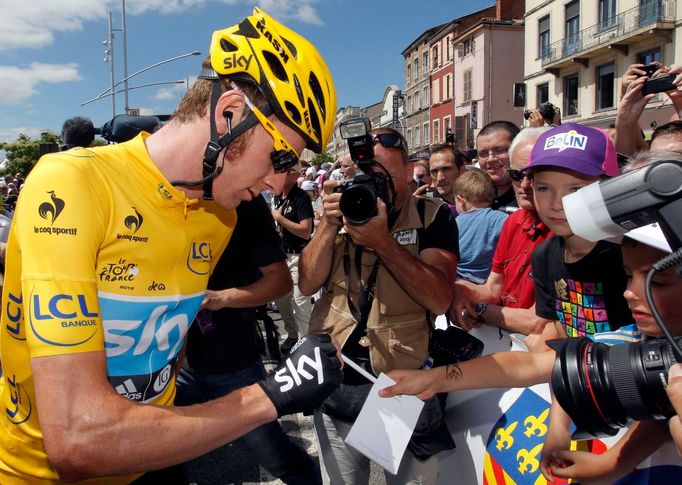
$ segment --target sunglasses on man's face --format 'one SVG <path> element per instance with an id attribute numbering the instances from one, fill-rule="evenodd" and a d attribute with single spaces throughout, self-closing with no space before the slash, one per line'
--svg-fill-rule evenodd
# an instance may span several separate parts
<path id="1" fill-rule="evenodd" d="M 403 139 L 400 135 L 395 134 L 391 133 L 380 133 L 373 135 L 373 140 L 379 142 L 383 147 L 388 148 L 394 148 L 401 149 L 407 153 L 407 148 Z"/>
<path id="2" fill-rule="evenodd" d="M 527 176 L 527 173 L 523 170 L 511 168 L 510 167 L 507 171 L 507 172 L 510 178 L 514 181 L 520 182 L 521 181 Z"/>

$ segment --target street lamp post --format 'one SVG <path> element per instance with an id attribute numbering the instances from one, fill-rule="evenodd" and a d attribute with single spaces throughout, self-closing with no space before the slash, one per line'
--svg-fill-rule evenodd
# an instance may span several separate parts
<path id="1" fill-rule="evenodd" d="M 98 100 L 109 96 L 113 97 L 117 94 L 123 93 L 126 89 L 129 91 L 141 88 L 153 86 L 173 84 L 183 84 L 187 81 L 183 80 L 177 80 L 173 81 L 169 81 L 148 83 L 134 86 L 119 90 L 110 92 L 82 102 L 80 106 L 84 106 Z"/>
<path id="2" fill-rule="evenodd" d="M 124 86 L 124 110 L 126 114 L 129 110 L 128 95 L 128 85 L 127 80 L 128 76 L 127 53 L 127 36 L 126 17 L 125 0 L 121 0 L 122 20 L 123 48 L 123 75 L 125 79 Z M 112 87 L 112 93 L 114 88 Z"/>
<path id="3" fill-rule="evenodd" d="M 131 88 L 127 88 L 127 81 L 140 74 L 164 64 L 187 57 L 192 56 L 201 55 L 201 52 L 197 51 L 194 51 L 172 57 L 158 62 L 139 70 L 134 73 L 115 83 L 113 77 L 113 67 L 112 70 L 111 86 L 100 93 L 92 99 L 82 102 L 81 106 L 85 105 L 111 95 L 113 100 L 116 93 L 122 92 L 127 93 Z M 123 90 L 116 92 L 113 90 L 122 83 L 125 83 Z M 113 116 L 115 116 L 115 105 L 112 101 L 112 108 L 114 111 Z M 167 84 L 165 83 L 152 83 L 148 85 Z M 177 81 L 171 81 L 170 84 L 177 83 Z M 135 88 L 144 87 L 142 86 L 138 86 Z M 112 65 L 113 63 L 113 57 L 112 59 Z"/>

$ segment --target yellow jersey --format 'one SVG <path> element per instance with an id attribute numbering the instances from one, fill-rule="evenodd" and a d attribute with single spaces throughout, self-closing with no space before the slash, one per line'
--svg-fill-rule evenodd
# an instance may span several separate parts
<path id="1" fill-rule="evenodd" d="M 175 392 L 175 364 L 189 327 L 200 306 L 211 271 L 226 246 L 236 222 L 236 212 L 222 209 L 215 202 L 191 199 L 168 182 L 148 156 L 143 133 L 128 143 L 87 149 L 80 148 L 44 156 L 30 174 L 20 195 L 8 242 L 1 320 L 0 345 L 3 373 L 0 395 L 2 410 L 0 417 L 0 483 L 47 483 L 59 481 L 46 456 L 39 423 L 30 362 L 31 358 L 103 350 L 106 354 L 108 380 L 117 393 L 135 402 L 172 405 Z M 99 483 L 128 483 L 136 476 L 94 480 Z M 73 369 L 73 378 L 78 380 L 78 369 Z"/>

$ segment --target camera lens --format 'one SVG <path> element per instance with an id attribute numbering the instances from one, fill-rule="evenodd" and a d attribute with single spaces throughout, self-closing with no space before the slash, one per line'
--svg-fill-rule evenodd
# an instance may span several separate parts
<path id="1" fill-rule="evenodd" d="M 569 414 L 577 428 L 573 435 L 575 439 L 612 436 L 631 421 L 663 420 L 675 414 L 665 391 L 668 368 L 676 362 L 671 346 L 665 339 L 656 339 L 648 341 L 611 346 L 585 338 L 571 339 L 551 343 L 557 354 L 551 380 L 552 389 L 563 409 Z"/>
<path id="2" fill-rule="evenodd" d="M 352 224 L 362 224 L 377 214 L 376 200 L 377 195 L 373 188 L 365 184 L 357 184 L 349 187 L 343 192 L 339 201 L 339 207 L 345 218 Z"/>

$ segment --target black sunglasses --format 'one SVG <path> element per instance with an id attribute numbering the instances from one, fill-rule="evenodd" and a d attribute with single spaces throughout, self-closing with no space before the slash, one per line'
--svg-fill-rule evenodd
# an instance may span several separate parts
<path id="1" fill-rule="evenodd" d="M 527 173 L 523 170 L 511 168 L 510 167 L 507 171 L 507 172 L 511 179 L 518 182 L 523 180 L 527 175 Z"/>
<path id="2" fill-rule="evenodd" d="M 388 148 L 397 148 L 407 152 L 407 148 L 406 144 L 401 136 L 396 134 L 390 133 L 381 133 L 373 135 L 373 140 L 377 140 L 383 147 Z"/>
<path id="3" fill-rule="evenodd" d="M 273 166 L 275 173 L 283 173 L 288 172 L 292 168 L 297 165 L 299 160 L 297 155 L 292 151 L 280 150 L 276 150 L 271 152 L 270 156 Z"/>

